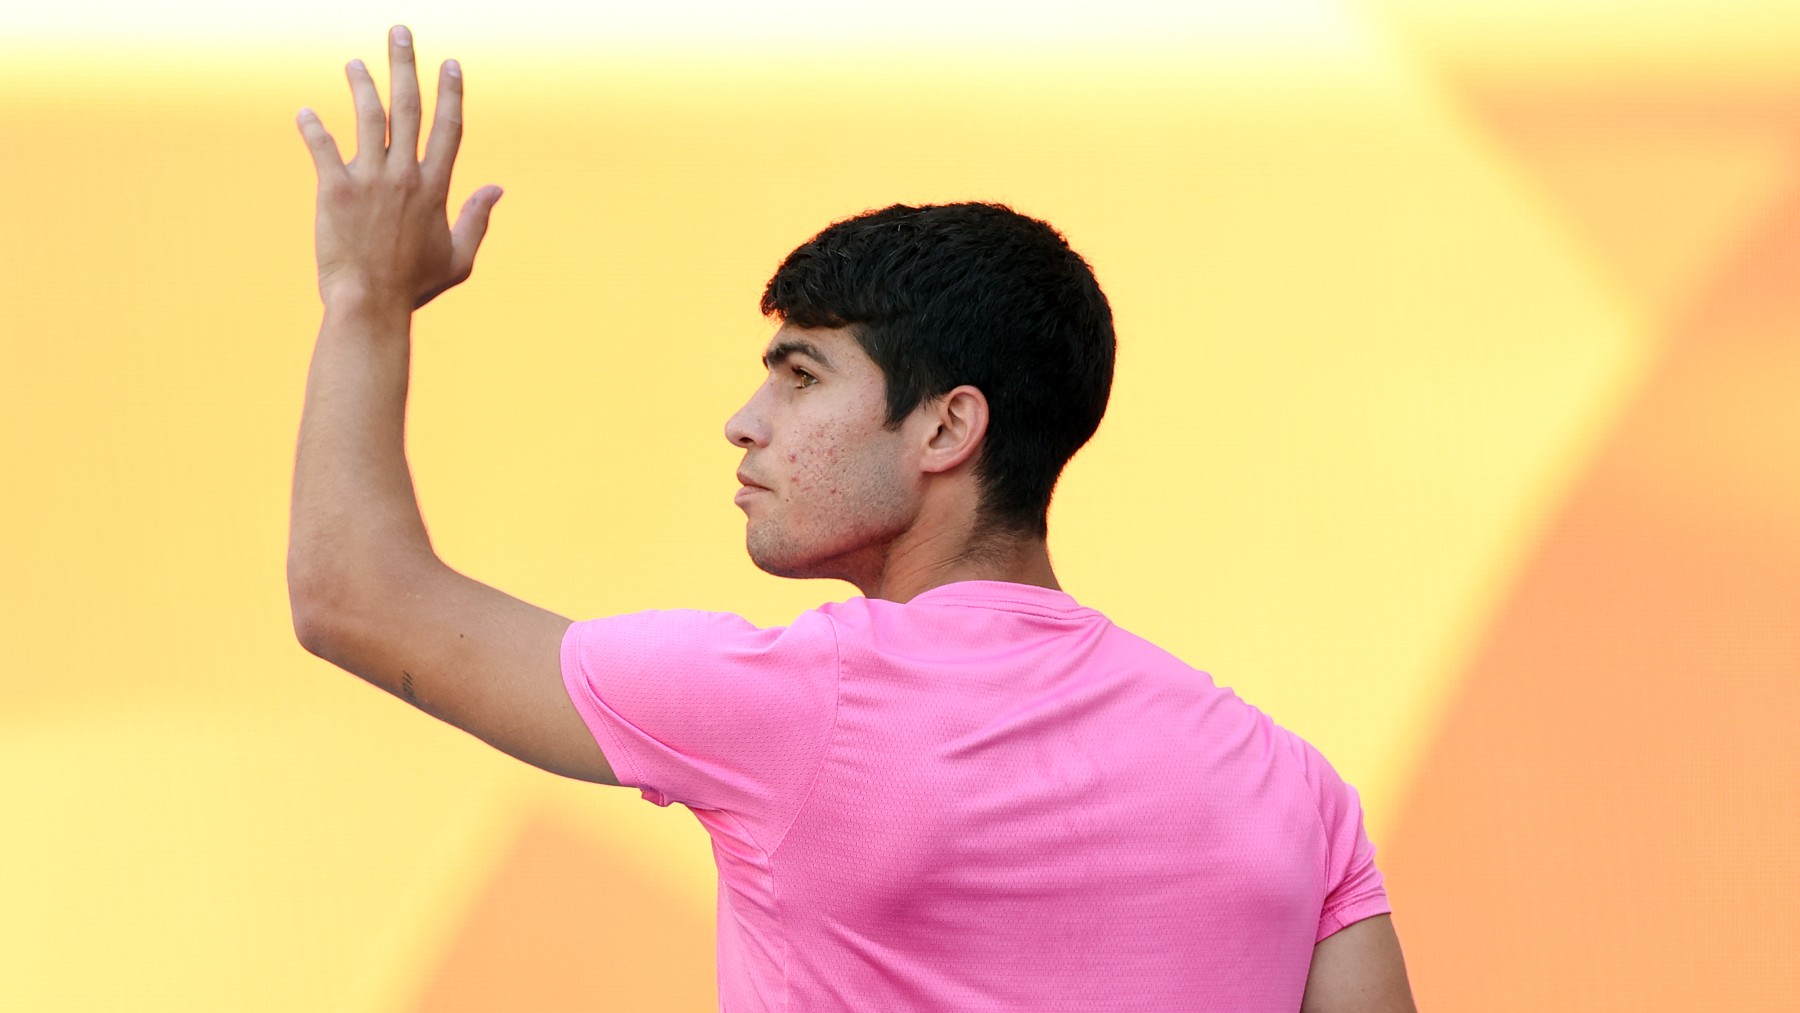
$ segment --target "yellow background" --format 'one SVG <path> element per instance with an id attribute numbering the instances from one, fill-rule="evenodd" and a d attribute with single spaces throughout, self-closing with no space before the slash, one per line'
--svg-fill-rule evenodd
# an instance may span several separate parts
<path id="1" fill-rule="evenodd" d="M 1787 198 L 1800 119 L 1800 22 L 1777 3 L 1286 2 L 1121 8 L 1104 16 L 1054 6 L 678 7 L 659 15 L 614 8 L 358 6 L 262 15 L 196 5 L 154 15 L 78 6 L 17 16 L 0 48 L 0 974 L 0 1010 L 403 1010 L 704 1008 L 710 998 L 711 869 L 703 834 L 684 813 L 531 771 L 308 657 L 291 640 L 282 574 L 288 473 L 316 307 L 310 256 L 312 169 L 291 118 L 305 104 L 351 146 L 344 60 L 380 61 L 385 24 L 408 20 L 427 64 L 456 55 L 468 75 L 467 133 L 453 201 L 487 181 L 507 187 L 473 280 L 419 315 L 409 441 L 423 507 L 441 555 L 464 571 L 569 616 L 673 606 L 735 610 L 768 625 L 851 588 L 762 576 L 745 561 L 724 420 L 758 379 L 760 286 L 784 253 L 829 221 L 897 201 L 999 200 L 1058 225 L 1095 266 L 1118 314 L 1121 365 L 1107 422 L 1067 472 L 1052 514 L 1052 550 L 1064 587 L 1225 682 L 1318 745 L 1362 791 L 1378 849 L 1399 831 L 1468 672 L 1626 417 L 1719 271 Z M 1757 415 L 1762 442 L 1718 444 L 1727 471 L 1696 471 L 1693 513 L 1746 520 L 1753 545 L 1795 545 L 1794 412 Z M 1388 869 L 1422 1004 L 1460 1009 L 1486 958 L 1408 935 L 1405 869 Z M 1794 809 L 1793 779 L 1774 776 L 1710 814 L 1717 833 L 1770 835 L 1764 813 Z M 1704 395 L 1725 411 L 1761 376 L 1773 405 L 1800 403 L 1800 373 L 1748 369 Z M 1774 1010 L 1800 995 L 1800 976 L 1781 966 L 1753 998 Z M 1739 926 L 1764 949 L 1800 942 L 1787 922 Z M 1785 652 L 1793 629 L 1776 612 L 1766 638 Z M 1792 891 L 1794 876 L 1774 868 L 1758 890 Z"/>

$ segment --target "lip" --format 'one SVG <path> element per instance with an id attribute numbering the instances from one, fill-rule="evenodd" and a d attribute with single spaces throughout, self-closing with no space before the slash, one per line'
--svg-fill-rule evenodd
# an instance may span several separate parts
<path id="1" fill-rule="evenodd" d="M 749 479 L 740 472 L 736 476 L 742 486 L 734 496 L 734 502 L 741 504 L 756 493 L 761 493 L 771 491 L 766 487 L 762 486 Z"/>

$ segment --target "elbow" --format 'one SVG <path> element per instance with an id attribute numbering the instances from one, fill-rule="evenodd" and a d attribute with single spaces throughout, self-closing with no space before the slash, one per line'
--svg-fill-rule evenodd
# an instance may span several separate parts
<path id="1" fill-rule="evenodd" d="M 292 622 L 295 636 L 299 644 L 309 653 L 320 658 L 327 658 L 333 653 L 330 647 L 333 638 L 329 624 L 320 610 L 309 606 L 303 606 L 297 601 L 291 601 Z"/>
<path id="2" fill-rule="evenodd" d="M 291 554 L 288 562 L 287 579 L 291 618 L 296 640 L 311 654 L 358 673 L 371 644 L 382 640 L 400 618 L 395 607 L 432 574 L 420 566 L 404 569 L 349 565 L 298 558 Z"/>
<path id="3" fill-rule="evenodd" d="M 331 583 L 315 570 L 299 566 L 290 558 L 287 577 L 291 620 L 296 639 L 303 648 L 313 655 L 329 660 L 335 653 L 332 645 L 340 639 L 342 610 L 336 606 L 337 596 L 333 592 Z"/>

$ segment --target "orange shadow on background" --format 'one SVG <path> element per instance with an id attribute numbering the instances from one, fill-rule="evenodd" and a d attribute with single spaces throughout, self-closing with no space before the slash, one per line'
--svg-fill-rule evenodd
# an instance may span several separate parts
<path id="1" fill-rule="evenodd" d="M 1666 355 L 1580 482 L 1480 647 L 1403 809 L 1384 861 L 1421 1008 L 1465 1011 L 1791 1009 L 1800 981 L 1790 920 L 1800 884 L 1793 857 L 1800 838 L 1800 619 L 1800 187 L 1793 187 L 1744 237 L 1669 324 Z M 1666 125 L 1677 145 L 1686 129 L 1699 141 L 1722 118 L 1800 138 L 1800 103 L 1723 109 Z M 1478 108 L 1525 164 L 1543 121 L 1516 105 L 1482 107 Z M 1620 250 L 1646 238 L 1613 235 L 1595 241 Z M 1539 117 L 1567 116 L 1567 103 L 1543 102 Z"/>

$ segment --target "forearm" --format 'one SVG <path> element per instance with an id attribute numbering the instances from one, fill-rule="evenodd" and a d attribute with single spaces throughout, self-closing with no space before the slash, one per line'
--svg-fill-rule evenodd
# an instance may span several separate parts
<path id="1" fill-rule="evenodd" d="M 298 443 L 291 507 L 288 579 L 297 632 L 310 649 L 319 650 L 316 640 L 332 636 L 328 626 L 356 614 L 425 567 L 438 566 L 419 509 L 404 451 L 404 422 L 410 358 L 410 305 L 403 300 L 359 294 L 339 294 L 327 302 L 310 369 Z"/>
<path id="2" fill-rule="evenodd" d="M 296 121 L 319 174 L 314 239 L 324 314 L 310 370 L 297 452 L 291 512 L 288 581 L 296 633 L 306 648 L 382 687 L 413 699 L 413 669 L 454 667 L 450 647 L 430 621 L 446 598 L 480 587 L 445 567 L 434 554 L 419 511 L 403 448 L 412 309 L 468 277 L 500 188 L 482 187 L 467 201 L 453 226 L 446 220 L 447 191 L 461 133 L 461 74 L 451 60 L 440 68 L 438 103 L 424 159 L 418 157 L 421 103 L 410 33 L 398 25 L 388 35 L 392 116 L 386 114 L 366 65 L 354 60 L 345 68 L 357 112 L 357 155 L 347 162 L 315 113 L 301 109 Z M 423 617 L 427 636 L 396 644 L 393 630 L 419 627 Z"/>

